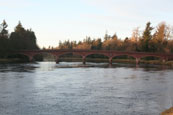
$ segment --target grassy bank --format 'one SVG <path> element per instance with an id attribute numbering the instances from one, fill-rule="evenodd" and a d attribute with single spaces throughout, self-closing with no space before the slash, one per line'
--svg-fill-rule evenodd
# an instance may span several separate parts
<path id="1" fill-rule="evenodd" d="M 0 64 L 13 63 L 21 63 L 28 62 L 26 60 L 22 60 L 18 58 L 13 58 L 11 59 L 0 59 Z"/>
<path id="2" fill-rule="evenodd" d="M 146 64 L 161 65 L 168 65 L 173 66 L 173 61 L 169 61 L 163 62 L 160 60 L 140 60 L 140 64 Z M 113 58 L 112 63 L 125 63 L 136 64 L 136 60 L 132 59 L 114 59 Z M 109 60 L 108 59 L 96 58 L 92 59 L 94 58 L 86 58 L 86 62 L 102 63 L 104 62 L 105 63 L 109 63 Z M 59 61 L 62 62 L 60 61 L 71 62 L 82 62 L 82 59 L 80 58 L 60 58 Z"/>

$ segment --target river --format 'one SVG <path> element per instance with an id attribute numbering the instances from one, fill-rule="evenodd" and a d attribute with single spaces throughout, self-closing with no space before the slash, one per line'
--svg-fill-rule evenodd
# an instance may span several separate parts
<path id="1" fill-rule="evenodd" d="M 99 64 L 89 63 L 85 66 L 79 62 L 71 63 L 62 62 L 59 64 L 52 62 L 37 62 L 39 63 L 25 64 L 6 64 L 0 65 L 0 115 L 157 115 L 166 109 L 171 107 L 173 103 L 173 73 L 172 69 L 167 68 L 159 66 L 141 66 L 137 67 L 132 65 L 124 64 L 126 65 L 120 65 L 116 64 L 112 66 L 110 66 L 104 63 Z"/>

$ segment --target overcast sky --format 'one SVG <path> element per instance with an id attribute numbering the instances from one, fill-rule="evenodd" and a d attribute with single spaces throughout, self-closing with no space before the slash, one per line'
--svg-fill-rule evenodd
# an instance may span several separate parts
<path id="1" fill-rule="evenodd" d="M 173 25 L 173 0 L 0 0 L 0 21 L 2 22 L 3 19 L 5 19 L 9 26 L 8 29 L 10 32 L 13 31 L 19 20 L 20 20 L 25 28 L 31 28 L 36 33 L 38 45 L 42 48 L 44 46 L 57 46 L 59 40 L 77 40 L 77 41 L 81 40 L 87 36 L 91 36 L 93 38 L 103 37 L 107 29 L 108 34 L 112 34 L 116 33 L 122 39 L 127 36 L 131 36 L 132 30 L 137 27 L 140 27 L 142 30 L 145 26 L 146 22 L 150 21 L 152 24 L 152 26 L 156 26 L 160 22 L 164 21 L 168 24 Z"/>

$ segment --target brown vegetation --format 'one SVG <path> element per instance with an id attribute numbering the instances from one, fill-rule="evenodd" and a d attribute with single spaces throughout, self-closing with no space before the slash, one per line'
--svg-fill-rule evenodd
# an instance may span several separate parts
<path id="1" fill-rule="evenodd" d="M 128 51 L 147 52 L 155 52 L 172 53 L 173 51 L 173 28 L 169 26 L 165 23 L 163 22 L 159 24 L 158 25 L 155 29 L 152 27 L 150 22 L 148 22 L 144 31 L 142 32 L 140 32 L 139 28 L 134 29 L 131 37 L 127 37 L 124 39 L 120 39 L 115 33 L 113 36 L 109 35 L 106 33 L 103 40 L 101 38 L 93 39 L 89 38 L 91 37 L 87 37 L 82 41 L 76 42 L 78 41 L 63 41 L 65 42 L 60 41 L 59 44 L 58 49 L 81 49 L 100 50 L 109 50 Z M 152 31 L 156 30 L 155 31 L 155 32 Z"/>
<path id="2" fill-rule="evenodd" d="M 173 115 L 173 107 L 169 108 L 169 109 L 164 111 L 164 112 L 161 113 L 161 115 Z"/>

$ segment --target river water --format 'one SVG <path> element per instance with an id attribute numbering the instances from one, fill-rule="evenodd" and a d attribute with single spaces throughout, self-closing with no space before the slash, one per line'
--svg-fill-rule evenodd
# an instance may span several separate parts
<path id="1" fill-rule="evenodd" d="M 100 64 L 89 63 L 88 65 L 84 66 L 80 63 L 70 63 L 62 62 L 59 64 L 52 62 L 38 62 L 40 63 L 24 64 L 10 64 L 0 65 L 0 115 L 157 115 L 164 110 L 170 108 L 173 104 L 173 73 L 172 69 L 167 68 L 159 66 L 155 66 L 145 67 L 147 66 L 138 67 L 130 65 L 116 65 L 110 66 L 104 63 Z"/>

